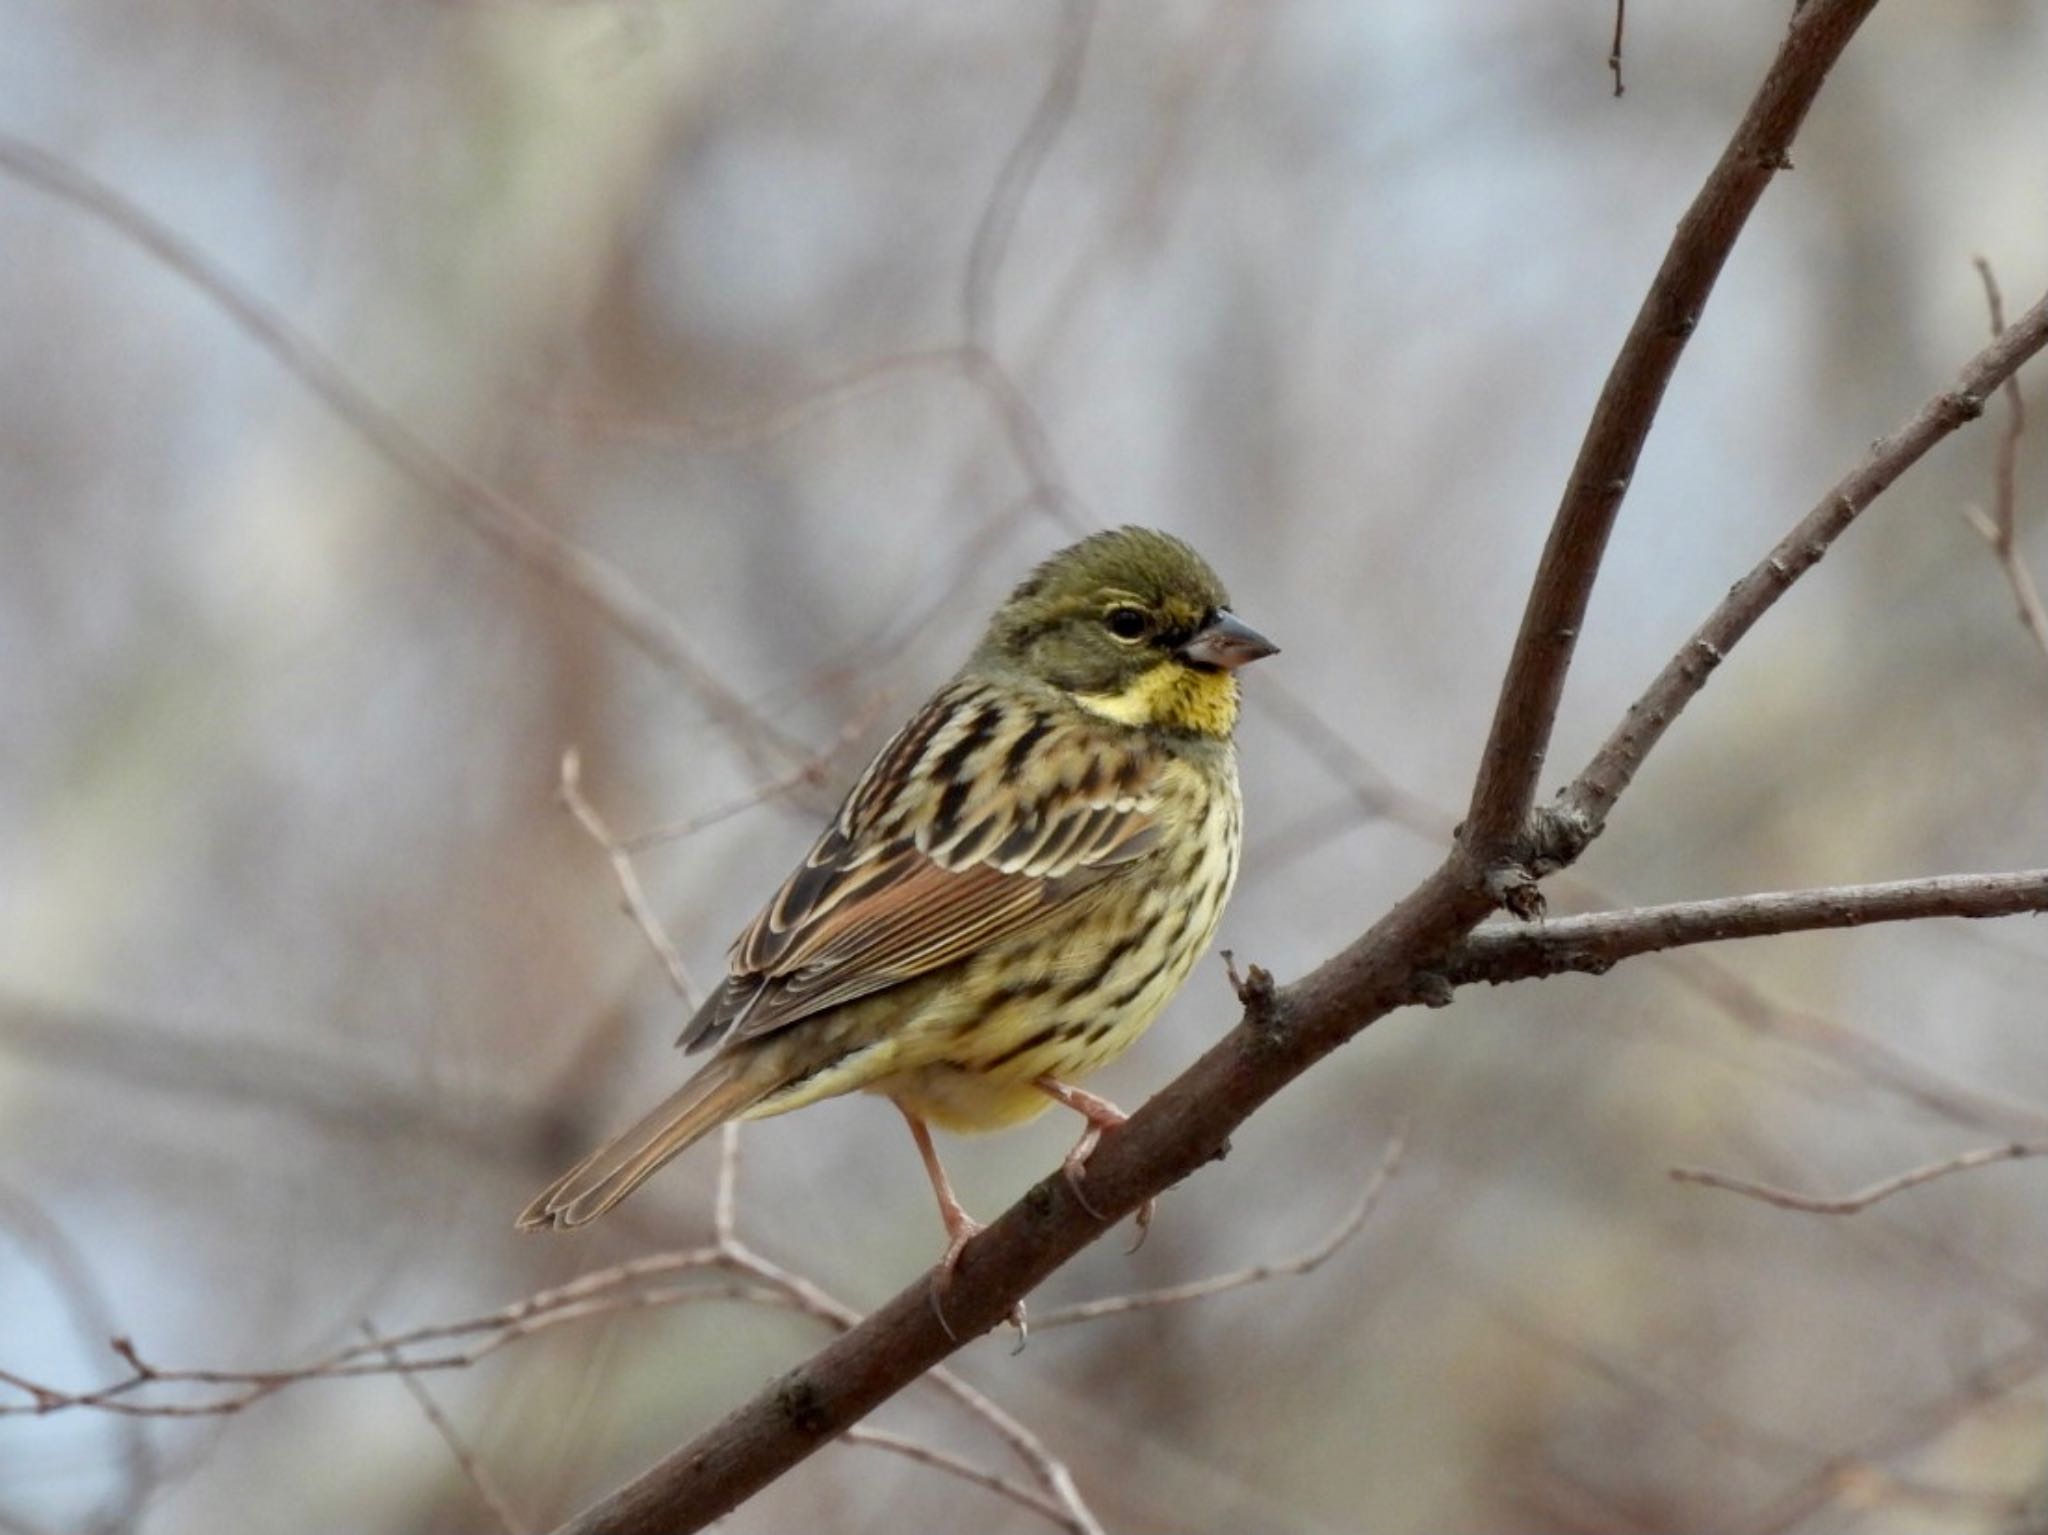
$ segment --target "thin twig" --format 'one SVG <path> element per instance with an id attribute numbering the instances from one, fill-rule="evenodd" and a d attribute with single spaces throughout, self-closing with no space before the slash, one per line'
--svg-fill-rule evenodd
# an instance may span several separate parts
<path id="1" fill-rule="evenodd" d="M 112 1332 L 116 1310 L 109 1292 L 95 1267 L 61 1224 L 33 1196 L 13 1186 L 0 1184 L 0 1231 L 20 1248 L 20 1257 L 9 1264 L 11 1273 L 42 1270 L 74 1336 L 88 1348 Z M 83 1535 L 108 1535 L 138 1527 L 165 1471 L 155 1445 L 142 1424 L 130 1421 L 109 1426 L 112 1443 L 103 1453 L 104 1462 L 117 1467 L 103 1505 L 74 1527 Z M 27 1391 L 33 1400 L 47 1397 L 47 1389 L 0 1373 L 0 1381 Z"/>
<path id="2" fill-rule="evenodd" d="M 1975 508 L 1965 508 L 1964 516 L 1991 547 L 2007 579 L 2017 607 L 2019 618 L 2044 656 L 2048 658 L 2048 613 L 2031 571 L 2018 552 L 2016 543 L 2018 450 L 2026 426 L 2023 396 L 2016 376 L 2008 376 L 2001 389 L 2008 406 L 2006 425 L 1998 440 L 1994 473 L 1993 513 L 1989 516 Z M 1980 255 L 1972 259 L 1984 287 L 1992 334 L 1995 340 L 2006 330 L 2002 294 L 1988 259 Z"/>
<path id="3" fill-rule="evenodd" d="M 1939 917 L 1982 919 L 2048 911 L 2048 868 L 2000 874 L 1960 875 L 1789 892 L 1774 892 L 1604 912 L 1551 920 L 1537 926 L 1490 924 L 1471 933 L 1447 955 L 1437 972 L 1452 985 L 1504 982 L 1565 973 L 1602 973 L 1627 958 L 1699 944 Z"/>
<path id="4" fill-rule="evenodd" d="M 401 1357 L 393 1348 L 385 1347 L 383 1351 L 392 1364 L 401 1382 L 449 1450 L 464 1478 L 506 1535 L 525 1535 L 526 1526 L 488 1476 L 471 1448 L 452 1424 L 424 1383 L 415 1372 L 404 1369 Z M 365 1318 L 359 1326 L 365 1338 L 375 1342 L 380 1338 L 373 1320 Z"/>
<path id="5" fill-rule="evenodd" d="M 883 1430 L 856 1425 L 841 1436 L 846 1443 L 879 1449 L 941 1471 L 1002 1496 L 1077 1535 L 1093 1535 L 1092 1526 L 1076 1521 L 1066 1509 L 1049 1497 L 938 1448 Z"/>
<path id="6" fill-rule="evenodd" d="M 1626 13 L 1626 0 L 1615 0 L 1614 26 L 1610 51 L 1607 62 L 1613 77 L 1613 96 L 1618 99 L 1623 96 L 1625 90 L 1622 73 L 1623 51 Z"/>
<path id="7" fill-rule="evenodd" d="M 709 1245 L 640 1257 L 587 1273 L 479 1316 L 383 1335 L 367 1329 L 363 1339 L 297 1368 L 257 1371 L 164 1369 L 146 1360 L 131 1340 L 116 1337 L 111 1348 L 127 1367 L 127 1375 L 100 1388 L 69 1393 L 0 1368 L 0 1381 L 29 1400 L 0 1405 L 0 1418 L 92 1409 L 129 1418 L 198 1418 L 235 1414 L 281 1391 L 312 1382 L 396 1374 L 410 1379 L 423 1373 L 466 1369 L 519 1340 L 559 1326 L 623 1312 L 719 1301 L 771 1307 L 804 1315 L 842 1334 L 860 1323 L 860 1314 L 817 1284 L 754 1251 L 733 1233 L 738 1141 L 730 1133 L 724 1138 L 714 1217 L 719 1236 Z M 1078 1535 L 1103 1535 L 1066 1465 L 1028 1427 L 958 1375 L 940 1367 L 925 1379 L 1008 1446 L 1042 1487 L 1046 1507 Z M 195 1393 L 200 1395 L 164 1401 L 164 1393 Z M 966 1478 L 984 1486 L 987 1472 Z M 943 1456 L 928 1463 L 951 1469 Z"/>
<path id="8" fill-rule="evenodd" d="M 650 907 L 630 856 L 580 790 L 580 753 L 573 747 L 565 750 L 560 761 L 558 798 L 582 828 L 605 853 L 622 896 L 623 907 L 659 959 L 671 983 L 687 1008 L 694 1010 L 698 1003 L 698 990 L 682 958 Z"/>
<path id="9" fill-rule="evenodd" d="M 1863 462 L 1840 480 L 1750 572 L 1737 581 L 1688 642 L 1650 684 L 1549 813 L 1549 819 L 1579 846 L 1599 833 L 1613 805 L 1631 782 L 1648 752 L 1702 688 L 1731 649 L 1804 573 L 1811 569 L 1866 508 L 1941 440 L 1981 415 L 1985 400 L 2048 344 L 2048 297 L 2044 297 L 1965 366 L 1952 387 L 1929 398 L 1908 421 L 1873 445 Z"/>
<path id="10" fill-rule="evenodd" d="M 117 190 L 13 135 L 0 134 L 0 172 L 69 204 L 123 236 L 203 294 L 381 458 L 502 552 L 554 584 L 573 592 L 641 650 L 683 680 L 758 768 L 774 755 L 789 761 L 809 758 L 808 749 L 732 691 L 695 653 L 672 616 L 617 567 L 557 534 L 502 491 L 448 458 L 412 432 L 397 415 L 354 382 L 330 357 L 279 312 L 236 282 L 217 263 Z"/>
<path id="11" fill-rule="evenodd" d="M 1034 1326 L 1041 1331 L 1111 1316 L 1181 1304 L 1286 1277 L 1306 1275 L 1324 1264 L 1357 1235 L 1374 1213 L 1405 1152 L 1407 1132 L 1405 1126 L 1390 1139 L 1378 1165 L 1358 1200 L 1316 1245 L 1292 1257 L 1260 1263 L 1232 1272 L 1182 1284 L 1073 1304 L 1036 1318 Z"/>
<path id="12" fill-rule="evenodd" d="M 1824 1215 L 1852 1215 L 1896 1194 L 1958 1173 L 1999 1163 L 2048 1155 L 2048 1141 L 2031 1141 L 1984 1147 L 1912 1169 L 1837 1198 L 1814 1196 L 1709 1170 L 1682 1167 L 1670 1169 L 1669 1176 L 1675 1181 L 1726 1190 L 1781 1208 Z"/>

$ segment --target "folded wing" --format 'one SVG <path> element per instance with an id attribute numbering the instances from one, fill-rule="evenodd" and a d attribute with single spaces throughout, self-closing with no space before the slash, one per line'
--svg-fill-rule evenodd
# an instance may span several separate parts
<path id="1" fill-rule="evenodd" d="M 834 1007 L 946 967 L 988 943 L 1031 925 L 1152 847 L 1155 837 L 1157 756 L 1138 733 L 1095 724 L 1054 704 L 1026 704 L 979 683 L 958 683 L 940 693 L 883 748 L 804 861 L 732 947 L 729 977 L 689 1024 L 680 1042 L 692 1049 L 759 1037 Z"/>

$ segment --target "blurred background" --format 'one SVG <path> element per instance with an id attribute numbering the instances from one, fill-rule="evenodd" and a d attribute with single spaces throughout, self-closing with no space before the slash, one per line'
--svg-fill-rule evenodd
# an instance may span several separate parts
<path id="1" fill-rule="evenodd" d="M 162 1368 L 288 1369 L 359 1336 L 472 1316 L 589 1269 L 708 1237 L 716 1151 L 702 1146 L 586 1234 L 520 1238 L 511 1218 L 542 1182 L 676 1081 L 683 1003 L 620 905 L 608 860 L 555 799 L 561 753 L 578 748 L 589 801 L 622 838 L 679 819 L 693 829 L 634 856 L 650 902 L 701 981 L 881 737 L 954 667 L 1007 587 L 1080 529 L 1140 520 L 1193 540 L 1285 654 L 1248 677 L 1248 862 L 1222 941 L 1286 979 L 1335 951 L 1434 862 L 1465 794 L 1530 570 L 1597 387 L 1670 234 L 1782 36 L 1784 0 L 1630 7 L 1623 98 L 1611 95 L 1609 4 L 1199 0 L 1147 7 L 605 0 L 277 7 L 244 0 L 0 0 L 0 1370 L 70 1392 L 122 1378 L 114 1333 Z M 1124 1532 L 2039 1531 L 2048 1515 L 2048 1167 L 1997 1166 L 1833 1220 L 1668 1181 L 1680 1163 L 1832 1194 L 1974 1146 L 2048 1134 L 2048 926 L 2020 919 L 1784 939 L 1482 994 L 1387 1019 L 1248 1124 L 1228 1160 L 1168 1197 L 1142 1252 L 1105 1241 L 1033 1298 L 1039 1309 L 1285 1258 L 1331 1230 L 1404 1125 L 1407 1154 L 1371 1222 L 1315 1274 L 965 1352 L 958 1367 L 1064 1459 L 1104 1526 Z M 1563 777 L 1731 579 L 1987 339 L 1978 252 L 2022 309 L 2048 281 L 2048 16 L 2020 0 L 1885 5 L 1850 50 L 1727 271 L 1652 437 L 1595 601 L 1552 763 Z M 2048 840 L 2048 674 L 1964 508 L 1987 504 L 2001 405 L 1902 482 L 1716 676 L 1552 909 L 2038 864 Z M 815 1320 L 725 1303 L 624 1311 L 553 1329 L 426 1383 L 507 1509 L 494 1512 L 397 1378 L 309 1381 L 228 1415 L 134 1420 L 85 1409 L 0 1420 L 0 1529 L 34 1531 L 458 1532 L 548 1528 L 821 1342 Z M 858 1309 L 890 1296 L 936 1257 L 941 1237 L 912 1148 L 886 1105 L 861 1098 L 749 1129 L 738 1197 L 743 1239 Z M 902 1457 L 833 1446 L 728 1521 L 730 1530 L 1048 1529 L 1042 1516 Z M 1130 1106 L 1195 1057 L 1237 1013 L 1216 960 L 1100 1088 Z M 969 1207 L 991 1216 L 1056 1163 L 1073 1127 L 1056 1117 L 946 1151 Z M 988 1427 L 926 1387 L 885 1408 L 879 1425 L 1029 1481 Z M 567 547 L 607 561 L 702 665 L 638 642 L 560 574 Z M 345 380 L 321 400 L 194 273 L 285 319 Z M 2021 552 L 2048 569 L 2048 439 L 2021 456 Z M 138 245 L 138 212 L 190 248 Z"/>

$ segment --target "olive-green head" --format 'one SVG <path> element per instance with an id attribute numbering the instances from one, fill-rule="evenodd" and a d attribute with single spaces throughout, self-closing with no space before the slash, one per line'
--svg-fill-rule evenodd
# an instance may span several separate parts
<path id="1" fill-rule="evenodd" d="M 1127 725 L 1191 734 L 1228 737 L 1237 717 L 1236 669 L 1278 649 L 1229 613 L 1227 592 L 1205 561 L 1185 542 L 1166 534 L 1136 526 L 1095 534 L 1045 560 L 1012 594 L 993 619 L 972 664 L 1020 672 L 1060 689 L 1091 712 Z"/>

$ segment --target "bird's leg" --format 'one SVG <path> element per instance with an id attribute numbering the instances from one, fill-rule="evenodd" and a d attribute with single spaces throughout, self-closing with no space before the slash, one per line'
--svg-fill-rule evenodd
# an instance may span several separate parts
<path id="1" fill-rule="evenodd" d="M 948 1283 L 966 1245 L 982 1228 L 966 1211 L 955 1195 L 925 1122 L 899 1102 L 896 1106 L 902 1114 L 915 1142 L 937 1200 L 942 1221 L 950 1242 L 937 1267 L 938 1283 L 941 1288 Z"/>
<path id="2" fill-rule="evenodd" d="M 1099 1220 L 1104 1218 L 1088 1199 L 1084 1186 L 1086 1163 L 1096 1149 L 1104 1131 L 1122 1126 L 1129 1117 L 1106 1099 L 1046 1075 L 1036 1079 L 1035 1086 L 1056 1101 L 1082 1115 L 1088 1126 L 1063 1161 L 1062 1170 L 1071 1192 L 1085 1211 Z M 1131 1250 L 1143 1243 L 1156 1210 L 1156 1200 L 1148 1197 L 1137 1212 L 1138 1237 Z"/>
<path id="3" fill-rule="evenodd" d="M 932 1303 L 935 1315 L 951 1337 L 952 1329 L 943 1311 L 943 1299 L 952 1282 L 954 1271 L 966 1245 L 985 1227 L 969 1215 L 954 1193 L 925 1121 L 900 1102 L 893 1100 L 906 1122 L 921 1157 L 939 1207 L 940 1216 L 948 1236 L 948 1245 L 932 1275 Z M 1020 1299 L 1013 1307 L 1008 1318 L 1022 1336 L 1026 1329 L 1024 1305 Z"/>

